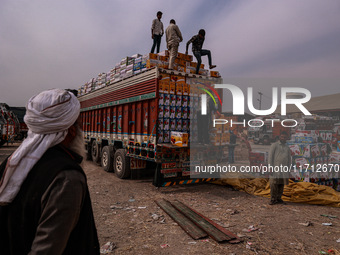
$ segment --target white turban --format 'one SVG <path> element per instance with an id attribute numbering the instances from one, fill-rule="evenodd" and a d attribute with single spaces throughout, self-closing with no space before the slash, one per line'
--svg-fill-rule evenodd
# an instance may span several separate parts
<path id="1" fill-rule="evenodd" d="M 22 184 L 30 171 L 37 162 L 49 148 L 61 143 L 66 137 L 68 130 L 76 121 L 80 112 L 80 104 L 77 98 L 71 93 L 62 89 L 52 89 L 43 92 L 29 99 L 26 113 L 24 120 L 29 129 L 28 136 L 8 160 L 4 173 L 0 181 L 0 204 L 6 204 L 12 202 L 15 197 L 18 193 Z"/>

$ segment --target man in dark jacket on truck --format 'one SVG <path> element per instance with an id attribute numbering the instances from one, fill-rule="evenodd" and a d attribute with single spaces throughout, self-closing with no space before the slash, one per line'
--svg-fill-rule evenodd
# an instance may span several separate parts
<path id="1" fill-rule="evenodd" d="M 207 55 L 208 57 L 209 65 L 209 69 L 212 69 L 216 67 L 216 65 L 212 65 L 212 61 L 211 54 L 210 50 L 204 49 L 202 49 L 205 38 L 205 31 L 204 29 L 200 29 L 198 34 L 194 36 L 187 42 L 186 47 L 186 53 L 184 54 L 188 54 L 188 48 L 191 42 L 192 44 L 192 51 L 197 60 L 196 74 L 199 74 L 199 71 L 202 60 L 201 61 L 201 56 Z"/>

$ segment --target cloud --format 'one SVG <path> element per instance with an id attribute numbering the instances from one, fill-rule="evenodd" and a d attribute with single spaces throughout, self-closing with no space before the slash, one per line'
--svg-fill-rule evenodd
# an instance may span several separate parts
<path id="1" fill-rule="evenodd" d="M 212 51 L 214 60 L 225 80 L 235 77 L 281 77 L 289 74 L 295 77 L 312 74 L 316 77 L 339 77 L 339 54 L 337 49 L 340 35 L 339 3 L 335 1 L 295 0 L 274 1 L 264 0 L 233 1 L 181 0 L 170 1 L 148 0 L 116 1 L 102 0 L 93 1 L 87 0 L 66 1 L 24 0 L 17 1 L 1 0 L 0 7 L 0 81 L 1 86 L 0 101 L 13 106 L 24 106 L 30 96 L 51 87 L 77 88 L 102 72 L 107 72 L 124 57 L 137 53 L 147 54 L 151 47 L 151 22 L 159 9 L 163 12 L 163 23 L 166 28 L 170 19 L 174 18 L 181 29 L 184 39 L 179 48 L 181 52 L 185 52 L 185 43 L 202 27 L 208 32 L 204 46 Z M 164 37 L 160 49 L 165 50 Z M 203 62 L 207 65 L 207 58 L 203 58 Z"/>
<path id="2" fill-rule="evenodd" d="M 294 49 L 300 45 L 299 52 L 303 52 L 306 55 L 310 55 L 308 60 L 317 61 L 323 54 L 324 42 L 320 42 L 319 38 L 328 37 L 327 46 L 334 40 L 333 46 L 339 42 L 340 32 L 340 22 L 339 15 L 340 3 L 335 1 L 270 1 L 266 0 L 260 1 L 243 1 L 237 6 L 234 5 L 231 13 L 229 5 L 222 10 L 217 21 L 210 25 L 210 29 L 214 39 L 210 41 L 220 67 L 226 75 L 250 75 L 255 70 L 261 75 L 266 75 L 274 63 L 277 66 L 286 65 L 305 64 L 295 57 L 297 53 Z M 312 44 L 313 50 L 307 51 Z M 283 51 L 286 56 L 281 56 Z M 337 55 L 337 60 L 340 60 L 339 55 Z M 327 64 L 323 68 L 328 69 Z M 224 12 L 224 16 L 220 15 Z M 288 75 L 283 73 L 280 75 Z"/>

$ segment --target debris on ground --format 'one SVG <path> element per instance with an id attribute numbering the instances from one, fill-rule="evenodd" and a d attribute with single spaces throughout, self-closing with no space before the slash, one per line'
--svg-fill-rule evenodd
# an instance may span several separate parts
<path id="1" fill-rule="evenodd" d="M 112 242 L 107 242 L 107 243 L 103 245 L 100 249 L 100 253 L 103 254 L 107 254 L 111 252 L 116 248 L 116 244 Z"/>
<path id="2" fill-rule="evenodd" d="M 260 229 L 254 226 L 255 225 L 250 225 L 247 229 L 243 229 L 244 232 L 251 232 L 259 230 Z"/>
<path id="3" fill-rule="evenodd" d="M 313 223 L 309 221 L 305 222 L 307 223 L 297 223 L 306 227 L 311 226 L 313 226 Z"/>
<path id="4" fill-rule="evenodd" d="M 153 221 L 161 224 L 165 224 L 165 219 L 163 215 L 160 215 L 156 213 L 151 213 L 149 214 L 152 219 L 148 221 Z"/>
<path id="5" fill-rule="evenodd" d="M 319 215 L 322 216 L 330 218 L 339 218 L 336 216 L 323 214 Z"/>
<path id="6" fill-rule="evenodd" d="M 201 239 L 203 240 L 199 240 L 202 242 L 209 242 L 209 239 Z"/>
<path id="7" fill-rule="evenodd" d="M 251 249 L 252 242 L 251 244 L 251 242 L 247 242 L 246 247 L 247 249 Z"/>

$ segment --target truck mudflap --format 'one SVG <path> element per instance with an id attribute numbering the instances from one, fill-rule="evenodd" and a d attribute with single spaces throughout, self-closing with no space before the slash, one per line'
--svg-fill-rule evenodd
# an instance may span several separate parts
<path id="1" fill-rule="evenodd" d="M 173 145 L 164 143 L 166 144 L 157 144 L 156 157 L 156 161 L 157 165 L 153 182 L 153 185 L 157 187 L 166 187 L 174 185 L 193 184 L 214 181 L 214 178 L 197 178 L 190 174 L 190 147 L 180 147 Z"/>
<path id="2" fill-rule="evenodd" d="M 202 178 L 204 179 L 199 178 L 197 179 L 178 180 L 166 181 L 160 179 L 160 180 L 153 182 L 154 186 L 159 187 L 166 187 L 176 185 L 191 184 L 195 184 L 199 183 L 215 181 L 217 179 L 213 178 Z"/>

